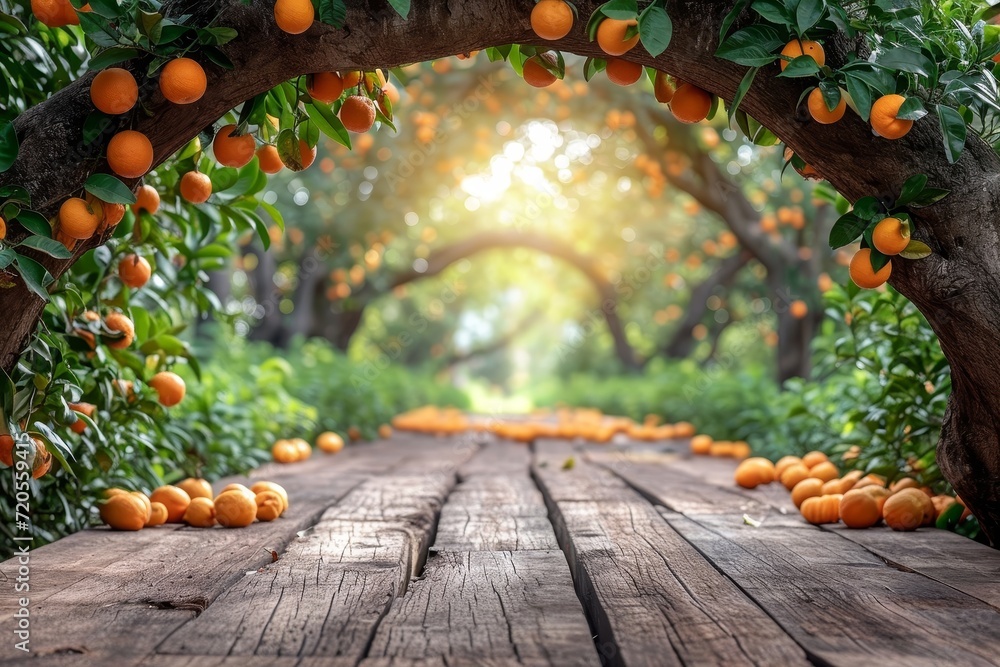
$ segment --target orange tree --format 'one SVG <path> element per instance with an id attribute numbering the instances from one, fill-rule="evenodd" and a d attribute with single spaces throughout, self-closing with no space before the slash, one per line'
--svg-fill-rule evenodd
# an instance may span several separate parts
<path id="1" fill-rule="evenodd" d="M 371 70 L 485 48 L 510 59 L 538 85 L 564 75 L 556 49 L 592 57 L 585 70 L 599 68 L 609 58 L 650 66 L 684 80 L 672 99 L 674 114 L 690 122 L 711 114 L 717 96 L 729 101 L 734 122 L 757 139 L 773 133 L 794 151 L 796 168 L 822 176 L 856 206 L 832 228 L 832 246 L 862 241 L 852 272 L 857 282 L 872 286 L 887 279 L 926 314 L 953 368 L 953 389 L 938 451 L 942 469 L 994 539 L 1000 534 L 1000 440 L 992 418 L 1000 406 L 1000 382 L 992 365 L 1000 310 L 992 213 L 996 198 L 996 87 L 992 60 L 1000 45 L 982 20 L 988 14 L 975 2 L 894 4 L 743 0 L 736 3 L 615 0 L 604 4 L 575 2 L 575 16 L 537 21 L 533 32 L 531 0 L 408 3 L 404 0 L 377 3 L 340 0 L 231 3 L 212 5 L 93 2 L 81 13 L 62 0 L 48 0 L 37 11 L 52 26 L 80 21 L 95 71 L 118 64 L 132 74 L 142 104 L 119 116 L 116 96 L 108 96 L 105 115 L 96 115 L 90 92 L 96 73 L 87 72 L 0 129 L 0 187 L 4 196 L 6 288 L 0 295 L 9 330 L 0 344 L 0 366 L 9 371 L 34 334 L 44 307 L 46 285 L 113 232 L 106 223 L 148 169 L 167 160 L 232 109 L 231 126 L 216 136 L 216 158 L 239 165 L 260 139 L 271 144 L 287 166 L 303 168 L 321 131 L 347 142 L 345 128 L 362 131 L 391 114 L 377 76 L 350 82 L 350 96 L 334 99 L 298 76 L 313 72 Z M 183 56 L 198 60 L 207 80 L 183 74 L 163 86 L 170 60 Z M 195 169 L 196 150 L 187 164 L 161 174 L 168 183 Z M 236 173 L 231 186 L 252 190 L 253 171 Z M 3 31 L 21 33 L 21 22 L 5 13 Z M 73 248 L 70 258 L 46 239 L 53 235 Z M 246 211 L 232 216 L 248 227 L 257 225 Z M 73 197 L 55 231 L 47 225 Z M 99 332 L 117 339 L 129 337 L 120 329 Z M 51 91 L 25 96 L 24 108 Z M 51 77 L 52 88 L 66 84 L 66 78 Z M 15 81 L 37 87 L 23 72 Z M 122 179 L 94 178 L 113 171 Z M 898 221 L 876 230 L 885 217 Z M 85 191 L 107 205 L 84 199 Z"/>

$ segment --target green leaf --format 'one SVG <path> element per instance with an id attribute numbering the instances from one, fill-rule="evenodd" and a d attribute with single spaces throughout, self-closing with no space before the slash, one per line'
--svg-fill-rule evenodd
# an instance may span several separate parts
<path id="1" fill-rule="evenodd" d="M 800 0 L 796 9 L 796 23 L 800 37 L 804 37 L 805 33 L 819 22 L 826 10 L 826 0 Z"/>
<path id="2" fill-rule="evenodd" d="M 830 232 L 829 243 L 830 247 L 834 249 L 848 245 L 858 239 L 869 224 L 868 220 L 860 218 L 853 213 L 846 213 L 837 220 Z"/>
<path id="3" fill-rule="evenodd" d="M 750 88 L 760 68 L 758 67 L 752 67 L 747 72 L 742 79 L 738 87 L 728 110 L 730 121 L 732 121 L 734 115 L 743 99 Z"/>
<path id="4" fill-rule="evenodd" d="M 27 34 L 27 29 L 21 21 L 16 17 L 6 13 L 0 12 L 0 30 L 12 35 L 19 36 Z"/>
<path id="5" fill-rule="evenodd" d="M 651 56 L 656 57 L 663 53 L 670 44 L 673 26 L 670 18 L 666 11 L 656 3 L 650 5 L 643 11 L 638 20 L 639 26 L 640 41 Z"/>
<path id="6" fill-rule="evenodd" d="M 229 58 L 222 50 L 215 46 L 208 46 L 201 50 L 203 54 L 210 60 L 217 65 L 230 71 L 236 67 Z"/>
<path id="7" fill-rule="evenodd" d="M 877 64 L 885 68 L 917 74 L 929 77 L 936 76 L 937 66 L 928 58 L 919 51 L 906 47 L 896 47 L 887 50 L 876 57 Z"/>
<path id="8" fill-rule="evenodd" d="M 9 185 L 0 187 L 0 201 L 4 200 L 24 205 L 29 207 L 31 202 L 30 195 L 26 189 L 20 186 Z"/>
<path id="9" fill-rule="evenodd" d="M 909 97 L 904 101 L 896 115 L 897 118 L 904 120 L 918 120 L 923 117 L 928 113 L 921 100 L 916 97 Z"/>
<path id="10" fill-rule="evenodd" d="M 870 257 L 871 265 L 874 272 L 878 272 L 890 262 L 891 258 L 872 247 Z"/>
<path id="11" fill-rule="evenodd" d="M 926 244 L 917 240 L 911 240 L 903 251 L 898 254 L 905 259 L 916 260 L 924 258 L 932 254 L 931 248 Z"/>
<path id="12" fill-rule="evenodd" d="M 99 16 L 110 19 L 117 18 L 124 13 L 115 0 L 90 0 L 89 3 L 93 12 Z"/>
<path id="13" fill-rule="evenodd" d="M 410 0 L 389 0 L 389 3 L 396 12 L 404 19 L 408 18 L 411 3 Z"/>
<path id="14" fill-rule="evenodd" d="M 738 30 L 721 43 L 715 54 L 718 57 L 746 66 L 762 66 L 772 63 L 777 57 L 773 52 L 784 44 L 777 30 L 770 26 L 758 24 Z"/>
<path id="15" fill-rule="evenodd" d="M 88 64 L 89 69 L 94 70 L 101 70 L 131 59 L 138 57 L 141 53 L 138 49 L 127 47 L 113 47 L 104 50 L 92 58 Z"/>
<path id="16" fill-rule="evenodd" d="M 18 154 L 19 148 L 18 138 L 13 123 L 6 123 L 0 130 L 0 174 L 11 168 L 15 162 Z"/>
<path id="17" fill-rule="evenodd" d="M 259 203 L 260 207 L 266 211 L 274 221 L 283 233 L 285 229 L 285 223 L 281 212 L 274 206 L 262 200 Z"/>
<path id="18" fill-rule="evenodd" d="M 939 103 L 937 110 L 940 128 L 943 135 L 943 139 L 946 156 L 950 163 L 957 162 L 964 148 L 967 135 L 967 127 L 965 121 L 959 112 Z"/>
<path id="19" fill-rule="evenodd" d="M 793 4 L 787 8 L 782 0 L 755 0 L 751 8 L 755 12 L 767 21 L 781 26 L 785 26 L 791 30 L 794 26 L 793 12 L 796 10 Z"/>
<path id="20" fill-rule="evenodd" d="M 724 18 L 721 25 L 719 39 L 720 43 L 725 40 L 732 26 L 739 17 L 742 12 L 750 5 L 751 0 L 739 0 L 727 14 Z"/>
<path id="21" fill-rule="evenodd" d="M 335 141 L 349 149 L 351 148 L 351 140 L 349 134 L 340 119 L 332 110 L 329 106 L 315 103 L 310 103 L 305 105 L 305 109 L 310 119 L 322 132 Z"/>
<path id="22" fill-rule="evenodd" d="M 104 202 L 129 205 L 136 203 L 136 198 L 132 191 L 121 181 L 116 177 L 106 174 L 94 174 L 87 179 L 84 186 L 85 190 Z"/>
<path id="23" fill-rule="evenodd" d="M 84 122 L 82 138 L 86 145 L 93 144 L 112 125 L 112 120 L 111 116 L 95 110 L 88 115 Z"/>
<path id="24" fill-rule="evenodd" d="M 304 169 L 299 140 L 292 129 L 285 129 L 280 132 L 275 145 L 281 160 L 290 171 L 300 171 Z"/>
<path id="25" fill-rule="evenodd" d="M 45 236 L 33 235 L 26 238 L 19 243 L 17 247 L 32 248 L 58 259 L 68 259 L 72 257 L 72 253 L 61 243 L 51 238 Z"/>
<path id="26" fill-rule="evenodd" d="M 814 58 L 808 55 L 803 55 L 795 58 L 788 62 L 784 70 L 777 76 L 785 78 L 797 78 L 810 77 L 815 75 L 820 72 L 820 67 Z"/>
<path id="27" fill-rule="evenodd" d="M 870 117 L 870 112 L 873 100 L 872 99 L 871 89 L 865 81 L 846 72 L 845 79 L 847 91 L 851 98 L 855 110 L 862 119 L 867 122 Z"/>
<path id="28" fill-rule="evenodd" d="M 346 17 L 346 5 L 344 0 L 319 0 L 319 13 L 320 21 L 338 28 L 343 27 Z"/>
<path id="29" fill-rule="evenodd" d="M 98 16 L 93 12 L 79 12 L 78 17 L 80 21 L 80 26 L 87 35 L 97 46 L 104 47 L 112 47 L 117 46 L 122 38 L 121 33 L 110 25 L 106 18 Z"/>
<path id="30" fill-rule="evenodd" d="M 900 195 L 895 203 L 896 207 L 904 206 L 915 200 L 923 191 L 929 178 L 923 174 L 916 174 L 905 181 L 901 189 Z"/>
<path id="31" fill-rule="evenodd" d="M 871 196 L 867 196 L 859 199 L 855 202 L 852 213 L 865 221 L 870 221 L 879 216 L 882 212 L 882 208 L 881 204 L 877 198 Z"/>
<path id="32" fill-rule="evenodd" d="M 238 33 L 235 29 L 228 27 L 214 27 L 204 29 L 203 32 L 209 36 L 214 44 L 219 45 L 227 44 L 238 37 Z"/>
<path id="33" fill-rule="evenodd" d="M 912 208 L 918 208 L 928 206 L 945 198 L 951 191 L 935 188 L 926 188 L 908 205 Z"/>
<path id="34" fill-rule="evenodd" d="M 53 281 L 52 277 L 44 267 L 33 259 L 17 254 L 15 258 L 15 262 L 18 272 L 24 280 L 27 288 L 45 301 L 49 301 L 49 296 L 46 290 L 46 286 Z"/>
<path id="35" fill-rule="evenodd" d="M 26 229 L 39 236 L 51 237 L 52 233 L 51 225 L 46 218 L 37 212 L 29 210 L 22 210 L 17 217 L 17 221 Z"/>
<path id="36" fill-rule="evenodd" d="M 626 20 L 635 19 L 638 12 L 638 8 L 636 0 L 612 0 L 599 7 L 599 11 L 606 17 L 621 20 Z"/>

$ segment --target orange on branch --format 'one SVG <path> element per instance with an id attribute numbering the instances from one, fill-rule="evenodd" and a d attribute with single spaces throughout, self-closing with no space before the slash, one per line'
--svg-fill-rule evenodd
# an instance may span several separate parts
<path id="1" fill-rule="evenodd" d="M 301 168 L 292 170 L 299 171 L 306 169 L 314 162 L 317 155 L 317 147 L 310 147 L 305 140 L 299 139 L 299 157 Z M 287 167 L 291 168 L 297 165 L 282 164 Z"/>
<path id="2" fill-rule="evenodd" d="M 99 72 L 92 81 L 90 91 L 91 99 L 95 107 L 101 112 L 112 115 L 116 115 L 125 113 L 134 107 L 138 99 L 138 87 L 134 76 L 128 71 L 122 68 L 112 67 Z"/>
<path id="3" fill-rule="evenodd" d="M 889 94 L 881 97 L 872 104 L 870 114 L 870 124 L 874 131 L 881 137 L 892 140 L 900 139 L 908 133 L 912 128 L 914 121 L 910 120 L 899 119 L 897 115 L 902 105 L 907 99 L 897 94 Z"/>
<path id="4" fill-rule="evenodd" d="M 810 114 L 815 122 L 822 124 L 832 124 L 842 119 L 846 111 L 846 99 L 842 94 L 840 100 L 834 109 L 830 110 L 827 105 L 820 88 L 816 86 L 808 97 L 807 104 Z"/>
<path id="5" fill-rule="evenodd" d="M 887 217 L 876 224 L 872 234 L 872 243 L 876 249 L 886 255 L 896 255 L 905 250 L 910 241 L 910 234 L 908 228 L 901 219 L 894 217 Z"/>
<path id="6" fill-rule="evenodd" d="M 160 202 L 160 197 L 157 190 L 153 187 L 149 185 L 142 185 L 136 192 L 136 203 L 131 206 L 133 211 L 137 216 L 140 211 L 145 211 L 151 214 L 155 214 L 159 210 Z"/>
<path id="7" fill-rule="evenodd" d="M 148 261 L 144 258 L 135 254 L 131 254 L 123 257 L 118 266 L 118 274 L 123 283 L 129 287 L 135 289 L 141 288 L 147 283 L 151 276 L 152 270 Z"/>
<path id="8" fill-rule="evenodd" d="M 817 65 L 821 67 L 825 66 L 825 51 L 821 44 L 814 41 L 793 39 L 786 44 L 781 51 L 781 55 L 793 59 L 800 56 L 807 55 L 813 58 Z M 780 59 L 780 69 L 784 71 L 790 60 Z"/>
<path id="9" fill-rule="evenodd" d="M 871 262 L 871 248 L 862 248 L 852 257 L 849 268 L 850 277 L 859 287 L 873 289 L 882 285 L 890 278 L 892 267 L 891 259 L 877 272 L 873 268 Z"/>
<path id="10" fill-rule="evenodd" d="M 609 80 L 616 84 L 623 86 L 631 85 L 638 81 L 642 75 L 643 69 L 640 64 L 627 61 L 615 58 L 611 58 L 607 62 L 605 70 Z"/>
<path id="11" fill-rule="evenodd" d="M 103 217 L 103 209 L 98 211 L 84 199 L 73 197 L 65 201 L 60 207 L 58 216 L 60 232 L 71 239 L 84 240 L 94 235 Z"/>
<path id="12" fill-rule="evenodd" d="M 185 396 L 186 392 L 186 385 L 183 379 L 175 373 L 168 371 L 163 371 L 158 373 L 149 381 L 149 385 L 157 392 L 159 403 L 165 407 L 171 407 L 181 402 Z"/>
<path id="13" fill-rule="evenodd" d="M 532 29 L 540 38 L 547 40 L 559 40 L 566 36 L 572 28 L 574 20 L 574 13 L 571 6 L 563 0 L 540 0 L 532 10 L 530 18 Z"/>
<path id="14" fill-rule="evenodd" d="M 670 108 L 675 118 L 684 123 L 696 123 L 706 119 L 712 108 L 713 101 L 712 94 L 689 83 L 682 83 L 675 91 L 670 104 Z"/>
<path id="15" fill-rule="evenodd" d="M 674 95 L 676 88 L 675 84 L 665 72 L 657 71 L 654 80 L 654 96 L 657 101 L 665 104 L 670 103 Z"/>
<path id="16" fill-rule="evenodd" d="M 607 54 L 611 56 L 619 56 L 623 55 L 638 45 L 639 37 L 638 31 L 632 37 L 626 38 L 629 29 L 637 26 L 637 20 L 633 19 L 624 20 L 605 18 L 598 26 L 596 37 L 599 47 Z"/>
<path id="17" fill-rule="evenodd" d="M 284 167 L 276 147 L 273 145 L 263 145 L 258 149 L 256 153 L 261 171 L 267 174 L 275 174 L 281 171 Z"/>
<path id="18" fill-rule="evenodd" d="M 249 134 L 239 135 L 234 135 L 236 124 L 227 124 L 218 131 L 213 141 L 213 152 L 217 161 L 224 166 L 239 168 L 245 166 L 255 155 L 256 145 L 253 136 Z"/>
<path id="19" fill-rule="evenodd" d="M 525 82 L 534 87 L 541 88 L 546 87 L 552 84 L 557 80 L 557 76 L 548 69 L 544 63 L 546 63 L 551 67 L 556 66 L 556 59 L 549 53 L 542 53 L 531 57 L 524 62 L 522 73 Z"/>
<path id="20" fill-rule="evenodd" d="M 343 102 L 339 114 L 341 121 L 349 131 L 357 133 L 364 133 L 370 130 L 374 124 L 376 117 L 376 110 L 374 102 L 368 97 L 360 95 L 351 95 Z"/>
<path id="21" fill-rule="evenodd" d="M 335 72 L 321 72 L 312 74 L 307 77 L 307 91 L 312 98 L 321 102 L 328 104 L 332 103 L 340 98 L 345 88 L 344 83 L 339 74 Z"/>
<path id="22" fill-rule="evenodd" d="M 192 59 L 184 57 L 180 57 L 172 60 L 163 67 L 159 79 L 159 86 L 162 94 L 169 101 L 175 104 L 190 104 L 199 100 L 207 90 L 207 78 L 204 70 L 201 65 Z"/>
<path id="23" fill-rule="evenodd" d="M 206 174 L 196 171 L 191 171 L 185 173 L 181 178 L 179 186 L 179 190 L 182 198 L 193 204 L 201 204 L 206 202 L 212 194 L 212 183 L 210 178 Z"/>
<path id="24" fill-rule="evenodd" d="M 315 19 L 315 10 L 310 0 L 276 0 L 274 7 L 274 13 L 275 21 L 279 28 L 288 34 L 301 34 L 310 28 Z"/>
<path id="25" fill-rule="evenodd" d="M 154 157 L 153 147 L 149 139 L 142 133 L 132 130 L 123 130 L 112 137 L 107 148 L 107 161 L 110 168 L 117 174 L 125 178 L 139 178 L 146 174 L 151 168 Z"/>
<path id="26" fill-rule="evenodd" d="M 108 347 L 115 349 L 124 349 L 130 346 L 134 339 L 134 325 L 131 319 L 121 313 L 113 312 L 106 317 L 104 324 L 109 331 L 122 334 L 120 338 L 107 342 Z"/>

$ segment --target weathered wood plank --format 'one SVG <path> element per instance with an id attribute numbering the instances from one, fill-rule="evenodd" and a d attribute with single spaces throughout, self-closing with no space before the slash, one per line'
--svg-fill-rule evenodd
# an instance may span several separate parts
<path id="1" fill-rule="evenodd" d="M 763 526 L 759 529 L 724 521 L 718 514 L 691 518 L 676 514 L 666 514 L 667 521 L 764 608 L 816 661 L 831 665 L 881 664 L 902 666 L 958 664 L 965 665 L 1000 665 L 1000 613 L 983 603 L 920 575 L 886 566 L 878 557 L 830 532 L 808 527 Z"/>
<path id="2" fill-rule="evenodd" d="M 346 494 L 339 503 L 326 511 L 317 525 L 291 544 L 280 560 L 244 577 L 215 601 L 203 614 L 180 629 L 158 647 L 158 652 L 200 655 L 344 656 L 362 658 L 379 620 L 423 563 L 434 528 L 437 513 L 457 479 L 454 471 L 472 452 L 450 449 L 412 461 L 402 473 L 373 478 Z M 449 465 L 452 472 L 444 472 L 443 464 Z"/>
<path id="3" fill-rule="evenodd" d="M 597 631 L 597 646 L 607 665 L 753 664 L 758 665 L 806 665 L 805 655 L 769 617 L 662 520 L 654 508 L 633 490 L 616 484 L 617 478 L 607 471 L 578 461 L 572 469 L 534 467 L 555 524 L 557 535 L 573 571 L 578 592 Z M 603 490 L 596 500 L 577 499 L 579 489 L 590 483 Z"/>
<path id="4" fill-rule="evenodd" d="M 588 624 L 575 593 L 564 555 L 558 551 L 477 551 L 440 553 L 430 559 L 421 578 L 413 582 L 405 595 L 394 602 L 390 611 L 380 625 L 363 666 L 387 664 L 377 659 L 442 660 L 444 664 L 497 664 L 501 661 L 517 664 L 572 666 L 599 665 L 600 661 L 591 641 Z"/>
<path id="5" fill-rule="evenodd" d="M 507 440 L 499 439 L 485 444 L 476 455 L 460 468 L 459 476 L 463 481 L 476 476 L 507 476 L 522 477 L 527 476 L 532 460 L 532 455 L 527 445 Z"/>

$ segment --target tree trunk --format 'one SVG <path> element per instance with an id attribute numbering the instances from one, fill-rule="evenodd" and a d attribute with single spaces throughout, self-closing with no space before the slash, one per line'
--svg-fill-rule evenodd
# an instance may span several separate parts
<path id="1" fill-rule="evenodd" d="M 253 248 L 253 253 L 257 260 L 257 266 L 251 271 L 247 272 L 248 279 L 253 296 L 258 308 L 258 321 L 251 331 L 249 337 L 252 340 L 276 343 L 282 324 L 282 317 L 278 307 L 280 295 L 274 282 L 274 278 L 277 268 L 277 264 L 272 254 L 256 244 Z"/>
<path id="2" fill-rule="evenodd" d="M 293 308 L 291 317 L 284 320 L 277 337 L 279 347 L 286 348 L 296 336 L 306 336 L 312 327 L 314 315 L 314 303 L 318 289 L 326 275 L 323 264 L 318 252 L 314 249 L 308 252 L 300 259 L 297 275 L 297 284 L 292 298 Z"/>
<path id="3" fill-rule="evenodd" d="M 1000 158 L 984 141 L 972 136 L 959 163 L 950 166 L 944 157 L 938 124 L 922 120 L 904 139 L 891 142 L 873 136 L 869 126 L 853 114 L 834 125 L 818 125 L 796 110 L 803 82 L 776 78 L 776 64 L 761 70 L 740 108 L 779 134 L 792 149 L 852 201 L 866 195 L 895 196 L 908 176 L 926 173 L 932 186 L 949 189 L 952 195 L 936 205 L 912 212 L 916 238 L 927 243 L 935 254 L 921 261 L 896 261 L 890 282 L 920 308 L 941 340 L 955 378 L 938 456 L 944 471 L 995 542 L 1000 537 L 1000 368 L 993 362 L 1000 354 L 1000 221 L 995 213 L 1000 207 Z M 257 0 L 248 5 L 228 0 L 217 24 L 235 28 L 240 36 L 224 48 L 235 69 L 210 68 L 208 93 L 194 105 L 173 106 L 153 92 L 148 115 L 137 115 L 133 128 L 149 135 L 159 164 L 229 109 L 295 75 L 318 71 L 389 67 L 512 43 L 540 43 L 530 30 L 531 0 L 428 0 L 413 4 L 408 20 L 397 17 L 387 3 L 347 0 L 346 27 L 340 31 L 318 23 L 301 35 L 285 35 L 273 22 L 273 3 Z M 0 186 L 18 184 L 30 190 L 35 209 L 51 217 L 67 195 L 79 193 L 87 176 L 104 163 L 100 160 L 101 140 L 88 147 L 81 140 L 83 123 L 92 110 L 88 92 L 90 73 L 14 120 L 22 150 L 14 167 L 0 176 Z M 664 71 L 731 100 L 747 69 L 714 57 L 721 24 L 733 3 L 704 0 L 668 1 L 674 29 L 670 48 L 657 59 L 637 48 L 624 59 Z M 0 366 L 9 373 L 34 330 L 44 304 L 19 283 L 0 292 L 0 310 L 8 315 L 8 332 L 0 342 Z M 599 3 L 595 0 L 576 0 L 580 18 L 569 36 L 543 45 L 585 56 L 603 56 L 582 27 Z M 57 278 L 72 263 L 40 258 Z M 826 58 L 833 64 L 844 56 L 832 43 Z M 102 241 L 96 238 L 78 248 L 77 255 Z M 25 233 L 12 224 L 11 241 Z M 129 65 L 141 75 L 145 62 Z M 490 94 L 487 81 L 481 94 Z"/>

